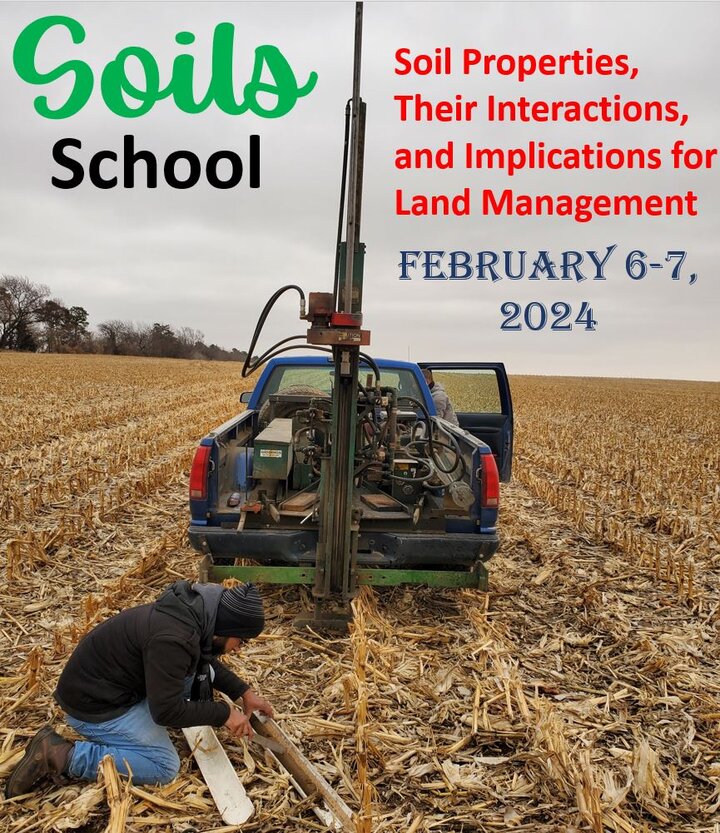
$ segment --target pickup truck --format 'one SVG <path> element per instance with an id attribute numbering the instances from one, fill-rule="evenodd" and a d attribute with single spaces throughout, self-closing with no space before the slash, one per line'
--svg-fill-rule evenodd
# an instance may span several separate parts
<path id="1" fill-rule="evenodd" d="M 355 567 L 393 569 L 478 570 L 498 549 L 499 482 L 511 479 L 513 414 L 507 374 L 502 363 L 421 363 L 375 359 L 372 370 L 379 371 L 382 388 L 359 388 L 352 514 L 356 530 Z M 302 567 L 315 565 L 324 466 L 329 454 L 333 375 L 333 364 L 324 356 L 276 357 L 267 363 L 253 390 L 240 396 L 247 409 L 205 436 L 196 450 L 190 474 L 190 543 L 219 566 L 233 564 L 240 557 L 265 565 Z M 421 368 L 427 366 L 444 386 L 455 406 L 459 427 L 439 418 Z M 371 367 L 362 360 L 359 378 Z"/>

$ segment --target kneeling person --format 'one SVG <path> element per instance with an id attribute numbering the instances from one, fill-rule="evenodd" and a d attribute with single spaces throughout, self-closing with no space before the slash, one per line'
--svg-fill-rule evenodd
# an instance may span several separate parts
<path id="1" fill-rule="evenodd" d="M 225 726 L 233 736 L 253 736 L 249 718 L 254 709 L 272 717 L 272 706 L 216 658 L 221 654 L 235 650 L 243 641 L 259 636 L 265 624 L 261 596 L 252 583 L 227 590 L 218 585 L 179 581 L 167 589 L 156 602 L 125 610 L 95 627 L 76 647 L 60 677 L 54 697 L 66 713 L 66 722 L 86 740 L 71 743 L 46 726 L 32 739 L 22 759 L 6 783 L 5 793 L 8 799 L 28 792 L 39 780 L 61 776 L 94 781 L 102 757 L 112 755 L 119 773 L 128 774 L 128 766 L 135 784 L 165 784 L 175 779 L 179 769 L 179 757 L 164 727 L 179 728 L 202 725 Z M 212 699 L 213 687 L 235 700 L 242 698 L 244 712 Z"/>

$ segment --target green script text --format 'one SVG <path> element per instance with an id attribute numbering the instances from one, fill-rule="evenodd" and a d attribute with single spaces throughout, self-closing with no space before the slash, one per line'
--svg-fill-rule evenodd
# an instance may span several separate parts
<path id="1" fill-rule="evenodd" d="M 255 48 L 253 70 L 249 81 L 244 85 L 242 101 L 236 100 L 233 82 L 233 58 L 235 27 L 227 22 L 215 26 L 212 43 L 211 74 L 207 92 L 197 101 L 193 90 L 194 56 L 183 53 L 174 58 L 169 84 L 161 86 L 159 66 L 152 53 L 141 46 L 125 46 L 103 69 L 100 78 L 100 91 L 106 106 L 119 117 L 132 118 L 144 115 L 160 100 L 171 97 L 180 110 L 191 114 L 203 112 L 214 101 L 220 110 L 230 115 L 239 115 L 249 111 L 263 118 L 278 118 L 291 111 L 299 98 L 308 95 L 315 87 L 318 77 L 316 72 L 310 72 L 305 83 L 299 86 L 292 68 L 280 50 L 274 45 L 260 45 Z M 14 68 L 23 81 L 35 85 L 52 83 L 68 73 L 74 73 L 74 83 L 66 100 L 58 106 L 51 107 L 46 96 L 35 97 L 34 106 L 38 114 L 49 119 L 64 119 L 77 114 L 89 100 L 94 86 L 93 69 L 81 59 L 68 60 L 44 73 L 36 68 L 36 54 L 43 36 L 54 27 L 64 27 L 75 45 L 85 41 L 85 29 L 76 19 L 60 15 L 50 15 L 31 22 L 18 36 L 13 53 Z M 138 61 L 144 76 L 144 84 L 139 88 L 127 78 L 126 63 L 130 58 Z M 182 46 L 195 42 L 195 35 L 187 30 L 176 33 L 175 41 Z"/>

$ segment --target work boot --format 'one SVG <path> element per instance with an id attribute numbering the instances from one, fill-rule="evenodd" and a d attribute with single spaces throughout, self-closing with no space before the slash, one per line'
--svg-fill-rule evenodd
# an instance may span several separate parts
<path id="1" fill-rule="evenodd" d="M 41 780 L 48 778 L 55 778 L 65 771 L 74 744 L 68 741 L 54 731 L 49 725 L 41 729 L 32 739 L 26 749 L 23 757 L 8 779 L 5 786 L 5 797 L 9 799 L 30 792 L 34 784 Z"/>

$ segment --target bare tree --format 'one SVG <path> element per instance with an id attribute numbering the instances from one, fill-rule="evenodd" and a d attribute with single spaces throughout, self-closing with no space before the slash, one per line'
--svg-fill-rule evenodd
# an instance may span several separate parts
<path id="1" fill-rule="evenodd" d="M 192 358 L 195 356 L 196 344 L 203 341 L 204 334 L 199 330 L 184 326 L 175 331 L 175 334 L 180 346 L 181 356 L 185 358 Z"/>
<path id="2" fill-rule="evenodd" d="M 24 276 L 2 275 L 0 279 L 0 349 L 35 349 L 34 325 L 38 322 L 46 300 L 50 294 L 50 290 L 47 286 L 34 283 Z"/>
<path id="3" fill-rule="evenodd" d="M 110 320 L 98 324 L 98 330 L 103 342 L 103 352 L 111 354 L 120 354 L 122 351 L 122 345 L 127 326 L 127 322 L 119 320 Z"/>
<path id="4" fill-rule="evenodd" d="M 230 351 L 214 344 L 206 345 L 201 331 L 188 327 L 176 328 L 158 321 L 152 324 L 114 319 L 99 323 L 96 336 L 90 331 L 88 311 L 80 306 L 67 307 L 60 298 L 50 298 L 50 289 L 44 285 L 34 283 L 24 276 L 0 275 L 0 349 L 93 352 L 97 351 L 109 354 L 242 361 L 246 354 L 234 348 Z"/>

